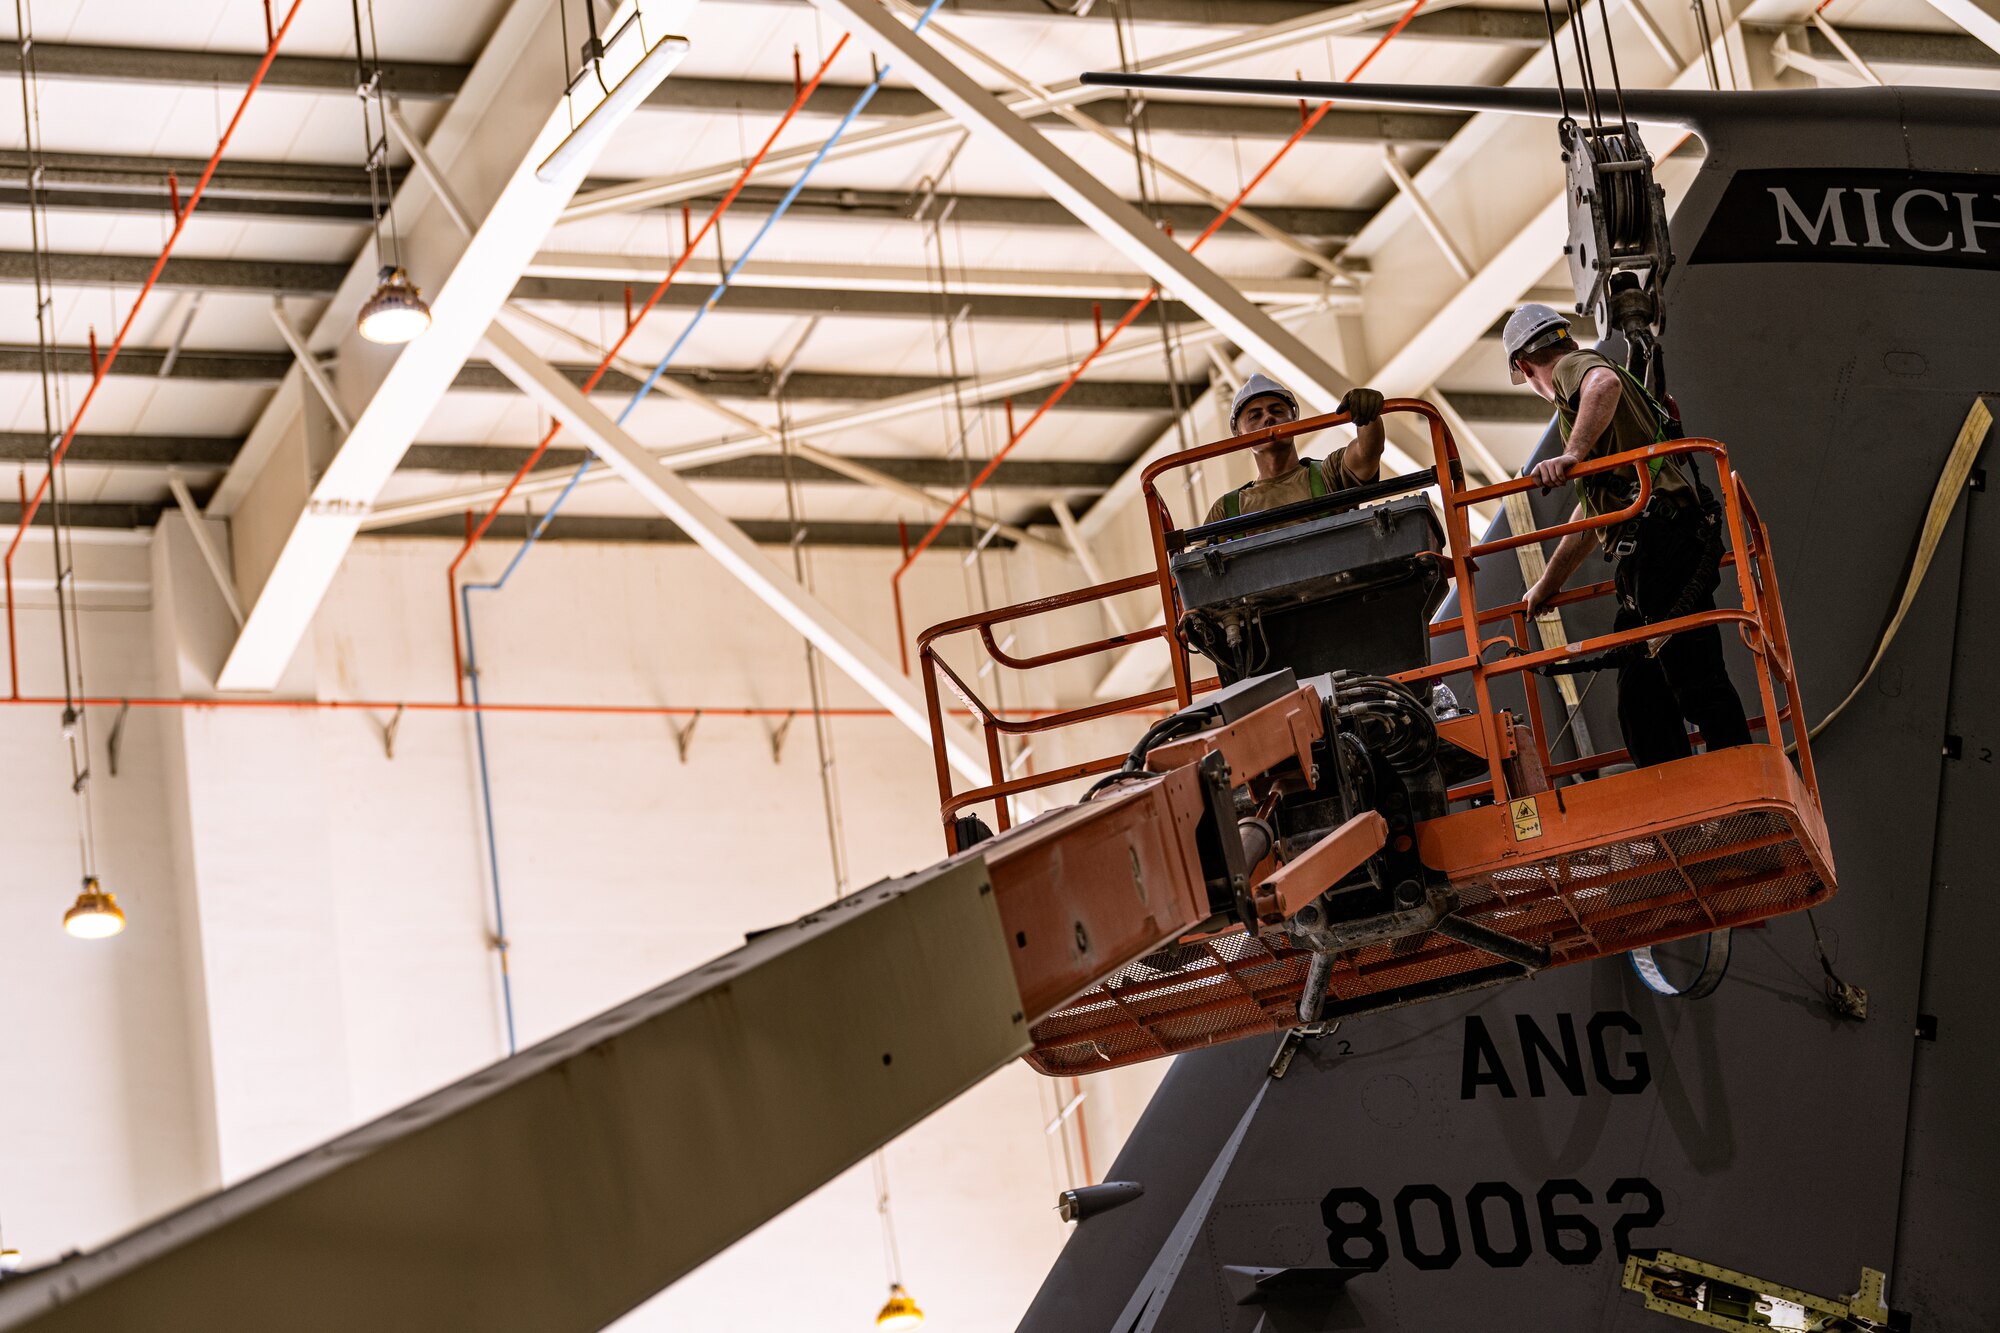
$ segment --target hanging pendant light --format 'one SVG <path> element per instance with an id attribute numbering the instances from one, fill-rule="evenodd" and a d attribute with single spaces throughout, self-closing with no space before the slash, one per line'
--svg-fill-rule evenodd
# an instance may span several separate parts
<path id="1" fill-rule="evenodd" d="M 378 274 L 378 286 L 357 313 L 356 331 L 369 341 L 385 345 L 405 345 L 424 333 L 432 323 L 431 311 L 403 266 L 400 237 L 395 220 L 395 186 L 389 166 L 389 113 L 382 98 L 383 71 L 373 37 L 375 30 L 372 0 L 367 0 L 367 42 L 364 38 L 361 2 L 352 5 L 359 96 L 364 134 L 364 166 L 368 174 L 375 253 L 383 262 Z"/>
<path id="2" fill-rule="evenodd" d="M 357 320 L 357 329 L 361 336 L 378 344 L 399 345 L 408 343 L 427 330 L 431 322 L 431 313 L 418 288 L 411 283 L 405 270 L 399 265 L 386 265 L 379 272 L 377 289 L 361 308 Z"/>
<path id="3" fill-rule="evenodd" d="M 96 876 L 85 876 L 83 887 L 72 907 L 64 915 L 64 928 L 71 936 L 81 939 L 101 939 L 116 935 L 124 929 L 125 917 L 113 894 L 103 891 Z"/>
<path id="4" fill-rule="evenodd" d="M 877 1329 L 898 1330 L 920 1328 L 924 1321 L 923 1311 L 900 1283 L 891 1285 L 890 1296 L 878 1314 L 876 1321 Z"/>

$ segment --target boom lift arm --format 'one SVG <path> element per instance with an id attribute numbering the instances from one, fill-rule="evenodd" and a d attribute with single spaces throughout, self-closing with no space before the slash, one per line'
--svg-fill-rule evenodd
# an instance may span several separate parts
<path id="1" fill-rule="evenodd" d="M 95 1250 L 0 1284 L 0 1329 L 60 1333 L 143 1327 L 156 1333 L 347 1333 L 479 1328 L 489 1333 L 587 1333 L 603 1327 L 1032 1047 L 1031 1028 L 1104 978 L 1163 950 L 1252 891 L 1232 787 L 1296 773 L 1318 710 L 1300 710 L 1302 690 L 1257 708 L 1268 688 L 1204 703 L 1176 731 L 1225 715 L 1238 719 L 1225 741 L 1194 735 L 1157 768 L 1143 767 L 1103 793 L 909 876 L 876 883 L 481 1073 Z M 1331 878 L 1381 845 L 1380 830 L 1314 867 Z"/>

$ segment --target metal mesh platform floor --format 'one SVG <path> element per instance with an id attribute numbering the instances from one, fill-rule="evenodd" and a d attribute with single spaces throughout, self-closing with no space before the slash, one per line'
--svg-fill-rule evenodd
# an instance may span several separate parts
<path id="1" fill-rule="evenodd" d="M 1538 860 L 1525 860 L 1455 880 L 1462 914 L 1518 939 L 1550 949 L 1550 967 L 1584 961 L 1723 927 L 1746 924 L 1813 905 L 1831 893 L 1831 872 L 1811 832 L 1792 808 L 1774 803 L 1636 837 L 1620 838 Z M 1184 943 L 1130 965 L 1035 1025 L 1029 1064 L 1050 1076 L 1091 1072 L 1293 1026 L 1310 956 L 1275 930 L 1254 936 L 1240 932 Z M 1396 993 L 1488 969 L 1498 961 L 1489 954 L 1432 933 L 1370 945 L 1340 955 L 1332 973 L 1328 998 L 1354 1013 L 1353 1002 L 1380 995 L 1384 1009 L 1403 1002 Z"/>

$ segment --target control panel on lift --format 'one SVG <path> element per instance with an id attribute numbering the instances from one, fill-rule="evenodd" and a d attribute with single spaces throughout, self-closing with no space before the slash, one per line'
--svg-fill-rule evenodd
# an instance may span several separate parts
<path id="1" fill-rule="evenodd" d="M 1183 614 L 1180 630 L 1191 646 L 1214 662 L 1225 682 L 1283 666 L 1303 677 L 1338 670 L 1384 673 L 1413 669 L 1429 662 L 1428 621 L 1446 596 L 1444 532 L 1433 508 L 1425 497 L 1406 495 L 1361 508 L 1351 496 L 1334 496 L 1222 521 L 1184 534 L 1182 541 L 1191 547 L 1170 556 L 1170 567 Z M 1330 503 L 1346 505 L 1344 512 L 1323 513 Z"/>

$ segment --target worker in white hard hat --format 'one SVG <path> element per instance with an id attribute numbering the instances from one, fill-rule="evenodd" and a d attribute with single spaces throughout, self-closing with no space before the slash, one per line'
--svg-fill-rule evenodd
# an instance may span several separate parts
<path id="1" fill-rule="evenodd" d="M 1564 449 L 1531 469 L 1545 490 L 1564 484 L 1573 470 L 1588 459 L 1640 449 L 1678 435 L 1678 421 L 1637 380 L 1594 350 L 1583 349 L 1572 339 L 1568 318 L 1546 305 L 1528 304 L 1515 311 L 1503 328 L 1503 346 L 1514 383 L 1526 383 L 1556 407 Z M 1613 630 L 1624 630 L 1714 609 L 1722 545 L 1720 511 L 1689 462 L 1679 455 L 1650 459 L 1651 497 L 1640 517 L 1594 533 L 1607 558 L 1617 560 L 1615 584 L 1620 602 Z M 1728 675 L 1719 628 L 1711 625 L 1643 643 L 1619 655 L 1618 719 L 1630 759 L 1642 768 L 1692 754 L 1687 724 L 1697 726 L 1709 751 L 1750 742 L 1750 735 L 1740 699 Z M 1628 508 L 1639 493 L 1637 468 L 1623 467 L 1576 480 L 1580 498 L 1571 520 Z M 1591 532 L 1578 532 L 1563 537 L 1525 600 L 1530 618 L 1540 613 L 1581 565 L 1593 544 Z"/>
<path id="2" fill-rule="evenodd" d="M 1204 524 L 1301 502 L 1372 482 L 1378 479 L 1386 434 L 1380 419 L 1384 396 L 1371 388 L 1355 387 L 1341 400 L 1338 410 L 1348 413 L 1357 433 L 1354 440 L 1321 460 L 1300 460 L 1297 437 L 1275 440 L 1251 449 L 1257 478 L 1219 498 L 1204 517 Z M 1258 372 L 1248 376 L 1234 397 L 1230 420 L 1231 435 L 1246 434 L 1299 421 L 1300 409 L 1296 396 L 1284 385 Z"/>

